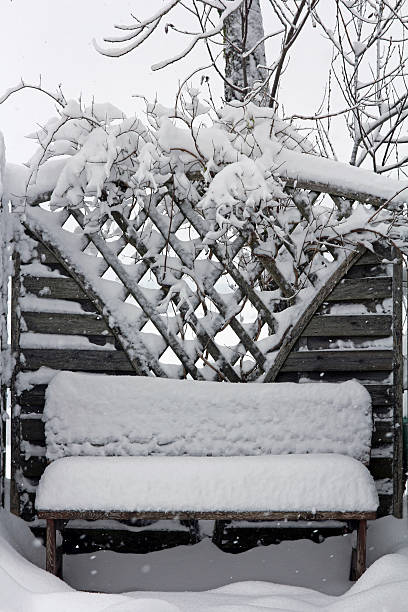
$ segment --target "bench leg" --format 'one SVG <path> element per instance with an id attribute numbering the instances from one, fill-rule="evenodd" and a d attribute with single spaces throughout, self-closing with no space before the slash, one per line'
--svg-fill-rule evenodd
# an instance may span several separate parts
<path id="1" fill-rule="evenodd" d="M 62 526 L 59 521 L 52 519 L 47 519 L 46 538 L 46 570 L 52 574 L 61 578 L 62 580 L 62 546 L 57 548 L 57 529 L 61 530 Z"/>
<path id="2" fill-rule="evenodd" d="M 56 528 L 55 519 L 47 519 L 46 538 L 46 571 L 47 571 L 54 575 L 57 575 L 57 562 L 56 539 Z"/>
<path id="3" fill-rule="evenodd" d="M 352 556 L 350 572 L 350 580 L 355 581 L 359 579 L 366 569 L 366 550 L 367 520 L 359 520 L 357 528 L 357 546 L 352 551 Z"/>

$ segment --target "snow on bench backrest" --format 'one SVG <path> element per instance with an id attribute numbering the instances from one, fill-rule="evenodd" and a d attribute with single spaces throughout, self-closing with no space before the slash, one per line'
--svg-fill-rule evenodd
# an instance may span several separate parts
<path id="1" fill-rule="evenodd" d="M 44 415 L 48 459 L 74 455 L 172 455 L 217 456 L 334 452 L 351 456 L 365 463 L 369 461 L 372 426 L 370 397 L 366 389 L 356 381 L 348 381 L 340 384 L 322 383 L 227 383 L 161 379 L 151 377 L 113 376 L 59 372 L 47 387 Z"/>

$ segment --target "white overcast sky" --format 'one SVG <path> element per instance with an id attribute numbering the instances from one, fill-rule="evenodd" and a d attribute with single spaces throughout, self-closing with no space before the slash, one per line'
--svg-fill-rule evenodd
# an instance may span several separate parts
<path id="1" fill-rule="evenodd" d="M 130 12 L 142 17 L 152 13 L 164 3 L 160 0 L 0 0 L 0 88 L 1 92 L 18 83 L 21 77 L 28 82 L 37 82 L 41 74 L 43 85 L 52 90 L 61 82 L 66 98 L 78 98 L 79 94 L 88 102 L 94 97 L 97 102 L 111 101 L 127 114 L 132 114 L 140 107 L 131 94 L 142 94 L 151 99 L 156 95 L 163 104 L 173 103 L 179 79 L 183 79 L 195 66 L 204 65 L 208 61 L 203 49 L 181 63 L 155 73 L 149 67 L 161 59 L 180 50 L 183 42 L 173 33 L 166 35 L 162 27 L 143 47 L 128 55 L 117 59 L 104 57 L 97 53 L 92 44 L 92 37 L 101 42 L 104 35 L 113 34 L 113 23 L 131 23 Z M 314 30 L 311 44 L 310 27 L 305 32 L 287 71 L 282 99 L 288 112 L 313 113 L 321 100 L 325 85 L 330 51 L 325 39 Z M 17 94 L 0 106 L 0 129 L 5 135 L 8 161 L 23 162 L 34 152 L 34 144 L 25 137 L 54 114 L 53 102 L 37 92 L 25 91 Z M 264 13 L 265 29 L 268 29 L 270 10 L 266 1 Z M 214 89 L 220 93 L 223 89 L 214 76 Z M 273 59 L 273 47 L 268 47 L 269 61 Z"/>

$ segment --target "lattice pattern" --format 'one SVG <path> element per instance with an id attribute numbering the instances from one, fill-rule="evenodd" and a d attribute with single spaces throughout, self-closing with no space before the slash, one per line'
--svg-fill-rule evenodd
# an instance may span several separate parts
<path id="1" fill-rule="evenodd" d="M 81 253 L 68 263 L 80 269 L 87 293 L 94 301 L 99 299 L 99 308 L 106 316 L 110 301 L 107 295 L 115 295 L 116 309 L 129 312 L 126 326 L 117 315 L 117 335 L 138 373 L 163 376 L 236 381 L 255 380 L 268 371 L 268 353 L 272 349 L 267 339 L 275 330 L 276 325 L 273 313 L 279 303 L 277 291 L 267 267 L 259 259 L 254 263 L 249 256 L 249 248 L 244 237 L 237 237 L 226 246 L 215 243 L 207 254 L 203 240 L 208 230 L 202 217 L 184 200 L 175 211 L 155 194 L 140 203 L 126 208 L 124 213 L 114 212 L 106 222 L 101 233 L 81 235 L 76 231 L 86 226 L 86 219 L 80 210 L 59 213 L 37 212 L 33 224 L 28 216 L 28 227 L 55 251 L 61 246 L 60 256 L 66 261 L 69 251 Z M 62 230 L 48 241 L 43 230 L 49 228 L 51 214 Z M 170 289 L 178 281 L 180 291 Z M 112 326 L 112 311 L 108 325 Z"/>

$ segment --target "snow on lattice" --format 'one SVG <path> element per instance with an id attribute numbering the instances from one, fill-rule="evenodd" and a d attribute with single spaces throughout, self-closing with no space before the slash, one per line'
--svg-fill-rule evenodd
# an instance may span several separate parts
<path id="1" fill-rule="evenodd" d="M 334 454 L 239 457 L 65 457 L 54 462 L 46 468 L 39 485 L 36 500 L 36 509 L 68 510 L 177 511 L 334 511 L 375 511 L 378 506 L 378 498 L 373 479 L 366 467 L 351 457 Z"/>
<path id="2" fill-rule="evenodd" d="M 145 251 L 143 232 L 138 239 L 138 253 L 143 257 L 136 263 L 128 263 L 125 257 L 113 264 L 106 259 L 125 249 L 129 243 L 123 234 L 115 243 L 105 242 L 105 255 L 98 257 L 88 249 L 90 239 L 67 229 L 69 213 L 52 213 L 38 208 L 29 212 L 30 222 L 41 229 L 43 236 L 57 246 L 73 267 L 81 273 L 94 291 L 100 296 L 110 313 L 108 319 L 109 325 L 117 325 L 129 344 L 130 355 L 135 354 L 161 376 L 183 376 L 183 368 L 174 369 L 165 356 L 171 354 L 171 360 L 187 366 L 187 371 L 195 378 L 202 376 L 213 380 L 220 370 L 228 380 L 239 380 L 239 376 L 255 366 L 262 369 L 263 358 L 257 346 L 258 323 L 249 329 L 243 320 L 244 316 L 254 322 L 265 317 L 273 300 L 268 303 L 267 292 L 254 289 L 248 300 L 242 285 L 238 287 L 229 274 L 225 275 L 225 267 L 229 262 L 216 259 L 194 259 L 195 254 L 200 256 L 203 246 L 197 252 L 186 250 L 191 241 L 181 241 L 175 234 L 171 240 L 175 250 L 167 252 L 166 241 L 163 235 L 148 228 L 148 238 L 154 236 L 153 243 L 148 239 L 149 252 Z M 173 277 L 178 270 L 183 270 L 186 263 L 193 271 L 194 280 L 182 281 L 186 290 L 165 299 L 165 294 L 158 281 L 166 283 L 170 273 Z M 152 332 L 159 333 L 170 348 L 160 347 L 159 351 L 152 351 L 151 339 L 145 335 L 144 325 L 151 316 L 153 307 L 156 314 Z M 254 271 L 244 274 L 235 267 L 235 279 L 250 285 L 264 268 L 258 266 Z M 225 334 L 232 346 L 226 347 L 222 335 L 214 342 L 218 332 L 230 326 L 230 330 Z M 148 210 L 154 222 L 160 229 L 162 220 L 156 211 Z M 118 281 L 122 270 L 129 281 L 113 282 L 109 270 L 113 266 L 113 277 Z M 250 369 L 240 360 L 248 352 L 252 355 Z M 184 299 L 185 316 L 184 320 L 176 313 Z M 221 287 L 217 290 L 217 281 L 220 277 L 224 279 Z M 138 284 L 138 294 L 132 290 L 133 282 Z M 176 232 L 182 218 L 174 221 Z M 137 310 L 126 308 L 131 304 L 137 306 Z M 191 367 L 193 363 L 199 366 L 199 372 Z M 160 270 L 167 267 L 165 278 Z M 153 357 L 160 358 L 160 363 L 154 361 Z M 169 230 L 167 225 L 165 231 L 167 236 Z M 150 309 L 146 312 L 146 303 Z M 157 313 L 165 313 L 165 317 Z"/>
<path id="3" fill-rule="evenodd" d="M 168 380 L 145 377 L 91 375 L 62 372 L 54 377 L 47 388 L 44 415 L 48 458 L 54 459 L 67 455 L 173 455 L 216 456 L 335 452 L 347 454 L 366 463 L 369 458 L 372 426 L 370 397 L 365 388 L 354 380 L 339 384 L 312 383 L 305 385 L 290 383 L 262 384 L 239 384 Z"/>

